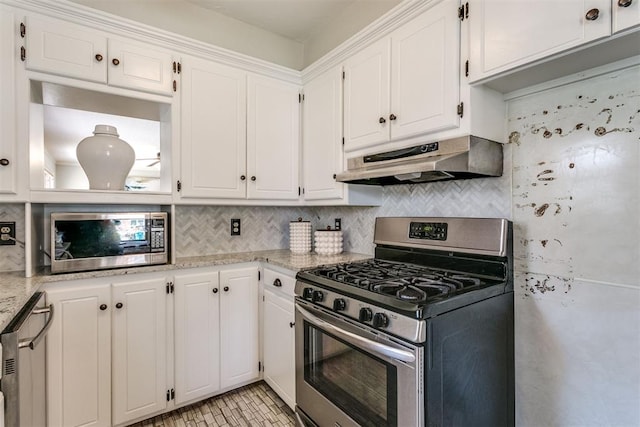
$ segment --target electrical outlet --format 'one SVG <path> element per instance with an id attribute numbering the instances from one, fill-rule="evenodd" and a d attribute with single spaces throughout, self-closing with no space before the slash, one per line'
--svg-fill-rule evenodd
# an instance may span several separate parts
<path id="1" fill-rule="evenodd" d="M 231 236 L 236 236 L 241 235 L 241 220 L 239 219 L 231 219 L 230 228 L 231 226 Z"/>
<path id="2" fill-rule="evenodd" d="M 341 218 L 335 218 L 334 221 L 334 230 L 339 231 L 337 230 L 341 230 Z"/>
<path id="3" fill-rule="evenodd" d="M 0 222 L 0 245 L 16 245 L 15 236 L 15 222 Z"/>

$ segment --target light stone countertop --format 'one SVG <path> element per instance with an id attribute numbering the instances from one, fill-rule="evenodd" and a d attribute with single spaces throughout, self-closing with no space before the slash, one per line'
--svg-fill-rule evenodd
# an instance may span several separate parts
<path id="1" fill-rule="evenodd" d="M 0 330 L 4 329 L 9 322 L 19 311 L 34 293 L 38 291 L 44 284 L 62 281 L 75 280 L 163 271 L 168 271 L 193 268 L 236 264 L 248 262 L 264 262 L 296 272 L 302 270 L 325 265 L 357 261 L 372 258 L 370 254 L 344 253 L 330 256 L 318 255 L 314 253 L 306 254 L 293 254 L 288 250 L 268 250 L 261 251 L 178 258 L 176 264 L 169 264 L 105 270 L 51 275 L 46 271 L 39 275 L 29 278 L 24 277 L 24 272 L 0 272 Z"/>

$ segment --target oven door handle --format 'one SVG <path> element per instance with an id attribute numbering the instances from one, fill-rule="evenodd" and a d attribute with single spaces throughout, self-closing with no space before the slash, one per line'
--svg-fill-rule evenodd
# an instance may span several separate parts
<path id="1" fill-rule="evenodd" d="M 395 348 L 366 338 L 360 336 L 354 333 L 347 331 L 335 326 L 330 323 L 323 320 L 296 304 L 296 308 L 304 318 L 313 324 L 331 332 L 338 337 L 352 344 L 381 355 L 407 363 L 412 363 L 416 361 L 416 357 L 412 352 Z"/>

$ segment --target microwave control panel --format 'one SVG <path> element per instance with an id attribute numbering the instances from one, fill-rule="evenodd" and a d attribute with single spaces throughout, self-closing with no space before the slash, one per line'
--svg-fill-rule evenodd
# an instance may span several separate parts
<path id="1" fill-rule="evenodd" d="M 163 251 L 165 246 L 165 230 L 164 219 L 153 218 L 149 221 L 151 222 L 150 227 L 150 245 L 152 251 Z"/>

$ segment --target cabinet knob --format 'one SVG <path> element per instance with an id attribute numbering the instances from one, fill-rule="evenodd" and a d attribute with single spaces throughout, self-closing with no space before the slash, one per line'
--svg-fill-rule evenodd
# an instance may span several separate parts
<path id="1" fill-rule="evenodd" d="M 103 311 L 107 309 L 107 305 L 105 304 L 101 304 L 99 307 L 100 310 Z"/>
<path id="2" fill-rule="evenodd" d="M 256 181 L 256 176 L 251 176 L 251 181 L 255 181 L 254 182 Z"/>
<path id="3" fill-rule="evenodd" d="M 121 309 L 123 307 L 123 303 L 119 302 L 114 306 L 118 309 Z"/>
<path id="4" fill-rule="evenodd" d="M 229 290 L 229 287 L 227 286 L 226 286 L 222 289 L 226 292 L 230 291 Z"/>
<path id="5" fill-rule="evenodd" d="M 100 54 L 96 54 L 95 57 L 96 61 L 101 62 L 103 60 L 103 56 Z"/>
<path id="6" fill-rule="evenodd" d="M 213 293 L 215 293 L 213 294 L 218 293 L 218 288 L 213 288 Z"/>
<path id="7" fill-rule="evenodd" d="M 379 123 L 382 124 L 386 123 L 386 119 L 384 117 L 380 117 L 379 119 Z"/>
<path id="8" fill-rule="evenodd" d="M 590 21 L 594 21 L 598 19 L 599 15 L 599 9 L 595 8 L 591 9 L 586 13 L 585 18 Z"/>
<path id="9" fill-rule="evenodd" d="M 240 179 L 242 180 L 240 181 L 245 181 L 246 180 L 246 176 L 245 175 L 241 175 Z"/>
<path id="10" fill-rule="evenodd" d="M 6 158 L 2 158 L 1 160 L 0 158 L 0 165 L 3 166 L 8 166 L 10 163 L 11 162 L 7 159 Z"/>
<path id="11" fill-rule="evenodd" d="M 619 7 L 624 7 L 624 8 L 628 7 L 632 4 L 633 0 L 618 0 L 617 4 L 618 4 Z"/>
<path id="12" fill-rule="evenodd" d="M 276 278 L 273 283 L 273 286 L 277 287 L 281 287 L 282 285 L 281 281 L 279 280 L 281 279 Z"/>
<path id="13" fill-rule="evenodd" d="M 112 61 L 113 65 L 118 66 L 120 63 L 120 61 L 116 58 L 115 57 Z"/>
<path id="14" fill-rule="evenodd" d="M 393 121 L 397 119 L 397 118 L 398 117 L 393 114 L 392 113 L 389 117 L 389 120 Z"/>
<path id="15" fill-rule="evenodd" d="M 289 322 L 289 325 L 292 329 L 295 325 L 295 322 Z"/>

